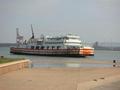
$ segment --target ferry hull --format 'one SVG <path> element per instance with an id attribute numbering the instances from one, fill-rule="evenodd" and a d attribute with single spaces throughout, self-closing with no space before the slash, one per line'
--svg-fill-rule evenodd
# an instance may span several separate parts
<path id="1" fill-rule="evenodd" d="M 11 49 L 10 47 L 10 53 L 17 54 L 29 55 L 33 55 L 48 56 L 59 56 L 74 57 L 83 57 L 90 56 L 94 56 L 94 54 L 92 50 L 89 50 L 89 53 L 88 50 L 78 49 L 60 49 L 58 50 L 56 49 L 52 50 L 54 49 L 49 50 L 45 49 L 47 50 L 40 50 L 42 49 L 36 50 L 30 49 L 20 48 L 16 48 L 12 47 Z"/>

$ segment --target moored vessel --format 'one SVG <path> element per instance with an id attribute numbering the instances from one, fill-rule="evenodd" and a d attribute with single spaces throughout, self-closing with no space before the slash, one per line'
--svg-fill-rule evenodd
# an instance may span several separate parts
<path id="1" fill-rule="evenodd" d="M 22 40 L 24 39 L 23 36 L 19 35 L 18 30 L 17 28 L 17 36 L 16 40 L 17 46 L 15 47 L 11 47 L 10 49 L 10 53 L 17 54 L 24 54 L 35 55 L 52 56 L 68 56 L 77 57 L 84 56 L 82 57 L 89 56 L 93 56 L 94 54 L 94 48 L 90 47 L 87 47 L 82 44 L 82 41 L 81 41 L 79 36 L 70 34 L 62 36 L 57 36 L 51 37 L 53 36 L 47 36 L 41 35 L 40 38 L 35 38 L 34 35 L 33 29 L 31 24 L 32 36 L 29 40 Z"/>

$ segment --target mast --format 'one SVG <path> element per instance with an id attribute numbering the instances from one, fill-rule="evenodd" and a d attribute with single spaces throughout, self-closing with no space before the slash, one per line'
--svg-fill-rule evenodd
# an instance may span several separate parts
<path id="1" fill-rule="evenodd" d="M 18 45 L 20 41 L 19 40 L 19 35 L 20 37 L 19 32 L 19 28 L 16 28 L 16 42 Z"/>
<path id="2" fill-rule="evenodd" d="M 19 28 L 16 28 L 16 34 L 18 38 L 19 35 Z"/>
<path id="3" fill-rule="evenodd" d="M 32 24 L 31 25 L 32 36 L 31 39 L 34 39 L 34 34 Z"/>
<path id="4" fill-rule="evenodd" d="M 16 28 L 16 42 L 18 46 L 23 43 L 23 35 L 22 37 L 19 33 L 19 28 Z"/>

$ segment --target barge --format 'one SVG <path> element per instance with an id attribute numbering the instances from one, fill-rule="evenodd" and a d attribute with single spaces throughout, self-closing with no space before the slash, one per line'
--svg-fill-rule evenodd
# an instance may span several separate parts
<path id="1" fill-rule="evenodd" d="M 83 45 L 82 41 L 81 41 L 79 36 L 70 34 L 62 36 L 53 36 L 55 37 L 50 36 L 46 36 L 42 35 L 38 38 L 35 38 L 34 35 L 33 29 L 31 25 L 32 35 L 32 37 L 28 40 L 22 40 L 24 39 L 23 36 L 19 35 L 18 28 L 17 31 L 17 35 L 16 40 L 17 46 L 13 47 L 10 48 L 10 53 L 17 54 L 25 54 L 32 55 L 49 56 L 67 56 L 78 57 L 93 56 L 94 54 L 94 48 L 90 47 L 87 46 L 87 47 Z"/>

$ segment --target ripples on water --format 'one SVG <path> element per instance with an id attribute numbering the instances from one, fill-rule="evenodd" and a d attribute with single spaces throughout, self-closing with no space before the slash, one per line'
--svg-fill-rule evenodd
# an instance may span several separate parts
<path id="1" fill-rule="evenodd" d="M 95 56 L 92 56 L 84 58 L 80 58 L 66 57 L 56 57 L 40 56 L 24 55 L 20 55 L 10 54 L 9 51 L 9 47 L 0 47 L 0 56 L 3 56 L 1 55 L 8 57 L 12 57 L 23 58 L 27 58 L 31 60 L 32 60 L 34 68 L 35 67 L 111 67 L 111 65 L 101 64 L 103 65 L 99 64 L 81 64 L 79 63 L 81 59 L 82 60 L 90 59 L 99 60 L 120 60 L 120 51 L 112 51 L 96 50 L 95 52 Z"/>

